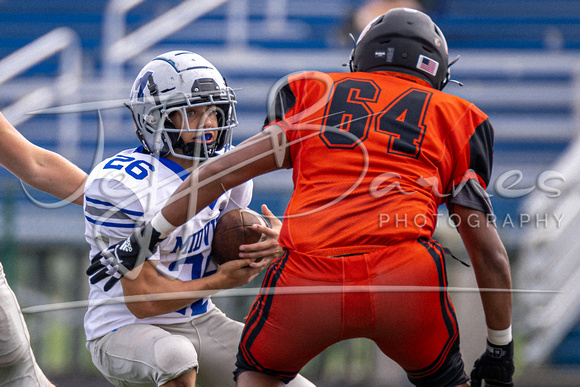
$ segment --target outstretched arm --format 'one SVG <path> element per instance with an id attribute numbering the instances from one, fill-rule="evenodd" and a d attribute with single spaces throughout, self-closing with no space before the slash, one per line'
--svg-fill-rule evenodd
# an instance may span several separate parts
<path id="1" fill-rule="evenodd" d="M 83 199 L 83 187 L 87 176 L 85 172 L 58 154 L 34 145 L 23 136 L 8 122 L 0 112 L 0 164 L 24 182 L 36 188 L 61 199 L 69 201 L 75 204 L 82 205 Z"/>
<path id="2" fill-rule="evenodd" d="M 490 385 L 507 386 L 513 386 L 514 365 L 513 360 L 514 352 L 511 328 L 512 314 L 512 302 L 510 265 L 507 253 L 498 235 L 495 225 L 491 224 L 483 212 L 460 206 L 455 204 L 454 209 L 455 214 L 459 216 L 458 230 L 471 260 L 480 292 L 487 326 L 487 343 L 485 352 L 475 363 L 471 373 L 472 387 L 481 387 L 483 379 Z"/>
<path id="3" fill-rule="evenodd" d="M 280 127 L 276 125 L 272 125 L 262 132 L 245 141 L 233 150 L 206 162 L 198 168 L 185 180 L 168 201 L 162 211 L 163 216 L 167 222 L 176 227 L 184 223 L 202 209 L 211 203 L 227 190 L 259 175 L 290 166 L 290 158 L 286 146 L 284 134 Z"/>

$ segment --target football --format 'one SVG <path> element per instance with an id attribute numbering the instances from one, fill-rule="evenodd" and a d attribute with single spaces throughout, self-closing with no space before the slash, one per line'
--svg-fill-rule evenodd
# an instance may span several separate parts
<path id="1" fill-rule="evenodd" d="M 211 255 L 212 259 L 216 264 L 220 265 L 231 260 L 239 259 L 239 245 L 246 244 L 256 243 L 262 238 L 263 234 L 252 229 L 253 224 L 269 225 L 261 215 L 254 211 L 249 209 L 241 209 L 237 208 L 224 214 L 219 218 L 214 231 L 214 236 L 212 242 L 212 250 Z"/>

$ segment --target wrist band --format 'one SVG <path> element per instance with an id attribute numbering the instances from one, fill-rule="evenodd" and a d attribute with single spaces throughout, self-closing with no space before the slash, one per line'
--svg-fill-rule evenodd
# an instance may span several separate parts
<path id="1" fill-rule="evenodd" d="M 151 226 L 161 234 L 159 238 L 164 238 L 176 229 L 177 227 L 173 225 L 164 217 L 160 210 L 154 217 L 151 221 Z"/>
<path id="2" fill-rule="evenodd" d="M 503 330 L 494 330 L 487 327 L 487 338 L 490 343 L 497 345 L 505 345 L 509 344 L 512 340 L 512 326 L 510 325 L 509 327 Z"/>

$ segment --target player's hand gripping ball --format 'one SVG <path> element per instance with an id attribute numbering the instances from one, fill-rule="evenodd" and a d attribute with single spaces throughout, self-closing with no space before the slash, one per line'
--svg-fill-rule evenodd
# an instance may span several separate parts
<path id="1" fill-rule="evenodd" d="M 258 231 L 252 229 L 252 224 L 260 224 L 264 226 L 269 226 L 265 219 L 258 213 L 249 209 L 234 209 L 222 215 L 218 220 L 214 233 L 211 256 L 213 261 L 219 265 L 234 259 L 239 259 L 239 246 L 243 244 L 250 244 L 259 242 L 265 235 Z"/>

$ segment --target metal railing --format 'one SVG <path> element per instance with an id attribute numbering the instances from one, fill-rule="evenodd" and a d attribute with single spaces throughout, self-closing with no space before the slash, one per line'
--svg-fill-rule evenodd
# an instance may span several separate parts
<path id="1" fill-rule="evenodd" d="M 157 18 L 126 35 L 126 17 L 129 11 L 145 0 L 138 0 L 127 1 L 123 0 L 110 0 L 105 13 L 103 35 L 103 57 L 104 75 L 107 80 L 116 80 L 122 76 L 122 66 L 128 61 L 174 33 L 190 23 L 230 0 L 186 0 Z"/>
<path id="2" fill-rule="evenodd" d="M 580 164 L 580 134 L 575 139 L 552 168 L 561 174 L 564 184 L 559 195 L 552 197 L 540 194 L 531 195 L 524 204 L 523 212 L 534 214 L 552 214 L 561 218 L 557 227 L 545 229 L 540 227 L 530 227 L 522 236 L 522 248 L 516 272 L 518 281 L 533 289 L 556 291 L 561 292 L 557 294 L 537 294 L 520 299 L 519 317 L 523 324 L 521 331 L 525 337 L 525 359 L 531 366 L 547 362 L 559 344 L 580 320 L 580 266 L 577 261 L 580 251 L 580 240 L 577 236 L 580 232 L 580 176 L 577 171 Z M 576 129 L 580 128 L 580 66 L 577 65 L 573 72 L 573 121 Z"/>
<path id="3" fill-rule="evenodd" d="M 127 15 L 134 8 L 144 2 L 144 0 L 111 0 L 107 5 L 104 18 L 102 49 L 103 71 L 103 83 L 107 86 L 107 90 L 114 95 L 108 97 L 119 98 L 128 94 L 123 68 L 126 63 L 133 58 L 197 19 L 230 0 L 187 0 L 132 32 L 127 33 Z M 121 120 L 121 112 L 117 109 L 103 113 L 105 126 L 113 131 L 117 130 Z"/>
<path id="4" fill-rule="evenodd" d="M 47 85 L 38 88 L 17 100 L 2 110 L 7 119 L 16 126 L 28 120 L 31 116 L 25 114 L 31 111 L 48 107 L 53 104 L 67 104 L 74 103 L 77 99 L 77 92 L 80 86 L 82 77 L 82 50 L 79 35 L 69 27 L 60 27 L 49 32 L 4 58 L 0 62 L 0 85 L 5 83 L 24 73 L 31 68 L 43 62 L 54 55 L 59 55 L 58 76 L 54 79 L 49 80 Z M 58 134 L 58 147 L 57 151 L 66 157 L 75 160 L 78 147 L 80 124 L 80 116 L 72 114 L 66 117 L 59 117 Z"/>

